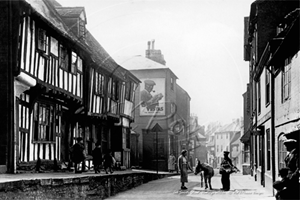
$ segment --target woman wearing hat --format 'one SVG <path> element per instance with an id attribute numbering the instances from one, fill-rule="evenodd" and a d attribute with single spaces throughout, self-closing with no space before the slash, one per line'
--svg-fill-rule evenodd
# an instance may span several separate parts
<path id="1" fill-rule="evenodd" d="M 178 168 L 180 171 L 180 180 L 182 184 L 181 187 L 181 189 L 188 189 L 185 187 L 185 183 L 189 182 L 188 181 L 188 172 L 189 168 L 193 173 L 193 170 L 188 163 L 187 154 L 187 150 L 182 150 L 181 154 L 178 159 Z"/>

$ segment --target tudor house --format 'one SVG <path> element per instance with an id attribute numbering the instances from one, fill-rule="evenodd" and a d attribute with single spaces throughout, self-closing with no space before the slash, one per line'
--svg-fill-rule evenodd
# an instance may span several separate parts
<path id="1" fill-rule="evenodd" d="M 134 106 L 134 91 L 139 81 L 136 77 L 115 62 L 89 32 L 85 27 L 87 20 L 84 7 L 63 7 L 55 0 L 40 1 L 32 0 L 17 0 L 13 1 L 1 1 L 0 5 L 1 9 L 0 22 L 2 27 L 0 48 L 1 52 L 0 66 L 1 70 L 0 80 L 1 86 L 0 108 L 1 112 L 0 154 L 0 172 L 15 173 L 19 170 L 33 170 L 38 160 L 45 164 L 44 169 L 51 167 L 57 163 L 61 166 L 68 165 L 69 159 L 69 147 L 74 144 L 77 137 L 83 137 L 87 155 L 89 158 L 95 142 L 99 140 L 102 142 L 102 151 L 112 150 L 120 165 L 130 166 L 129 152 L 130 148 L 130 124 L 135 120 L 131 110 Z M 91 166 L 89 159 L 87 159 L 86 165 Z"/>
<path id="2" fill-rule="evenodd" d="M 273 190 L 272 183 L 280 178 L 277 175 L 279 169 L 285 166 L 284 161 L 287 152 L 283 144 L 284 138 L 293 137 L 299 141 L 299 75 L 299 1 L 280 1 L 276 0 L 270 1 L 256 0 L 251 6 L 249 18 L 245 19 L 246 24 L 244 61 L 249 61 L 249 83 L 247 93 L 247 102 L 246 109 L 250 109 L 247 124 L 245 124 L 245 134 L 242 138 L 243 143 L 250 143 L 250 165 L 254 178 L 264 187 L 271 191 Z"/>

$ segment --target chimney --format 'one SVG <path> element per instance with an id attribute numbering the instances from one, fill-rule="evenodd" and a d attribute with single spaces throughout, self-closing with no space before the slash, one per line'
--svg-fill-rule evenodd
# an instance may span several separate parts
<path id="1" fill-rule="evenodd" d="M 167 64 L 166 63 L 166 60 L 165 62 L 164 57 L 162 53 L 161 54 L 161 50 L 155 50 L 154 47 L 155 40 L 151 40 L 153 41 L 148 41 L 148 49 L 146 51 L 146 58 L 148 58 L 163 65 Z M 152 48 L 150 47 L 151 45 L 152 43 Z"/>
<path id="2" fill-rule="evenodd" d="M 148 50 L 150 50 L 150 47 L 151 43 L 152 42 L 148 41 Z"/>
<path id="3" fill-rule="evenodd" d="M 152 50 L 154 50 L 154 46 L 155 40 L 152 40 Z"/>

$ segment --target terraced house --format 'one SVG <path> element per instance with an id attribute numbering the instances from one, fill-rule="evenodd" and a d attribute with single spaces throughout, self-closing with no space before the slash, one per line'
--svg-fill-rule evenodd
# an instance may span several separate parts
<path id="1" fill-rule="evenodd" d="M 246 105 L 251 116 L 249 122 L 244 126 L 249 128 L 245 132 L 248 136 L 243 136 L 245 144 L 250 141 L 250 162 L 252 173 L 257 181 L 264 187 L 272 191 L 272 183 L 279 179 L 278 175 L 278 170 L 285 167 L 284 159 L 287 154 L 286 149 L 283 144 L 283 139 L 290 138 L 296 139 L 299 144 L 299 55 L 299 1 L 281 1 L 275 0 L 269 1 L 261 0 L 257 0 L 252 3 L 247 24 L 245 51 L 245 61 L 249 61 L 249 90 L 247 91 L 250 105 Z"/>
<path id="2" fill-rule="evenodd" d="M 1 70 L 0 79 L 1 87 L 0 108 L 1 112 L 0 155 L 0 161 L 1 171 L 15 173 L 19 170 L 32 170 L 39 159 L 45 167 L 52 167 L 55 163 L 68 165 L 69 159 L 69 148 L 75 141 L 77 137 L 83 137 L 87 155 L 90 155 L 96 141 L 101 140 L 103 153 L 108 149 L 112 150 L 120 164 L 129 167 L 130 163 L 130 124 L 135 119 L 131 112 L 134 101 L 134 92 L 139 80 L 128 71 L 116 63 L 90 33 L 86 28 L 87 20 L 84 7 L 62 7 L 56 0 L 14 0 L 12 1 L 1 1 L 0 6 L 2 11 L 0 15 L 0 22 L 2 27 L 0 45 L 1 52 L 0 57 L 0 66 Z M 87 158 L 87 166 L 92 166 Z"/>

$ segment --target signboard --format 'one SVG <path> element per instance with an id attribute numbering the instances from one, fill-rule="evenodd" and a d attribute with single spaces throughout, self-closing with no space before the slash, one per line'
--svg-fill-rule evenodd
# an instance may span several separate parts
<path id="1" fill-rule="evenodd" d="M 165 115 L 165 79 L 163 78 L 149 78 L 147 79 L 140 79 L 142 83 L 140 85 L 140 116 L 151 116 L 156 113 L 156 115 Z"/>

